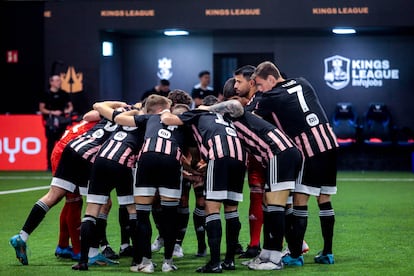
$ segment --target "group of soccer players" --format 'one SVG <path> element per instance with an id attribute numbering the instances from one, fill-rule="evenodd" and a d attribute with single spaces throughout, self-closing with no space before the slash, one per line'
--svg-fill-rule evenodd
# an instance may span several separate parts
<path id="1" fill-rule="evenodd" d="M 132 272 L 154 273 L 155 266 L 152 261 L 150 213 L 158 210 L 156 223 L 165 248 L 161 271 L 166 272 L 177 270 L 173 257 L 179 226 L 179 206 L 183 206 L 183 178 L 202 188 L 196 210 L 203 210 L 200 228 L 206 231 L 211 260 L 195 271 L 202 273 L 219 273 L 223 270 L 234 270 L 240 227 L 238 205 L 243 199 L 243 182 L 247 170 L 250 192 L 249 224 L 250 228 L 250 243 L 242 256 L 252 259 L 243 263 L 253 270 L 279 270 L 286 266 L 303 266 L 304 238 L 307 225 L 309 196 L 316 196 L 320 210 L 319 214 L 324 247 L 313 260 L 317 263 L 334 264 L 332 246 L 335 217 L 330 196 L 336 193 L 336 151 L 338 143 L 314 89 L 305 78 L 284 78 L 272 62 L 264 62 L 256 66 L 244 66 L 236 70 L 230 84 L 222 91 L 227 101 L 206 103 L 192 110 L 171 98 L 151 94 L 144 102 L 133 105 L 117 101 L 106 101 L 93 104 L 94 110 L 84 115 L 84 121 L 94 122 L 89 129 L 75 135 L 63 145 L 48 193 L 36 202 L 19 234 L 9 239 L 20 262 L 27 266 L 26 243 L 29 236 L 41 222 L 47 212 L 67 194 L 78 191 L 86 197 L 87 206 L 80 228 L 81 245 L 78 263 L 71 267 L 75 270 L 88 270 L 88 264 L 116 264 L 99 253 L 99 241 L 105 233 L 97 222 L 102 209 L 110 200 L 111 190 L 116 189 L 118 201 L 128 212 L 127 226 L 132 243 Z M 224 205 L 226 252 L 224 261 L 220 259 L 222 232 L 220 211 Z M 261 249 L 260 238 L 263 224 L 263 245 Z M 177 90 L 170 93 L 181 95 L 186 92 Z M 288 247 L 287 252 L 282 252 L 285 240 Z"/>

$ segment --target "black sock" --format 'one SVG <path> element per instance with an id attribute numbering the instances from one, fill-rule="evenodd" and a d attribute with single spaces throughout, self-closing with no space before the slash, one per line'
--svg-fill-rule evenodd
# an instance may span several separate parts
<path id="1" fill-rule="evenodd" d="M 158 231 L 159 235 L 159 237 L 163 238 L 163 234 L 161 228 L 160 230 L 161 212 L 161 207 L 160 202 L 157 201 L 157 202 L 152 205 L 152 215 L 154 223 Z"/>
<path id="2" fill-rule="evenodd" d="M 293 212 L 293 208 L 290 207 L 285 210 L 285 239 L 288 246 L 292 239 L 292 228 L 294 219 Z"/>
<path id="3" fill-rule="evenodd" d="M 326 202 L 319 205 L 320 213 L 319 211 L 320 222 L 322 234 L 324 241 L 323 255 L 330 254 L 332 254 L 332 248 L 334 231 L 335 217 L 334 208 L 333 210 L 331 202 Z"/>
<path id="4" fill-rule="evenodd" d="M 218 213 L 214 213 L 206 216 L 206 226 L 205 226 L 207 234 L 209 249 L 210 247 L 210 259 L 212 264 L 216 264 L 220 262 L 220 249 L 222 234 L 222 228 L 220 214 Z"/>
<path id="5" fill-rule="evenodd" d="M 263 215 L 263 237 L 263 246 L 261 246 L 265 249 L 271 242 L 270 237 L 270 226 L 269 228 L 270 222 L 270 217 L 268 212 L 267 211 L 267 206 L 263 204 L 262 203 Z"/>
<path id="6" fill-rule="evenodd" d="M 44 218 L 46 214 L 49 210 L 49 207 L 43 202 L 39 200 L 39 201 L 36 202 L 27 218 L 23 227 L 22 230 L 29 234 L 31 234 L 38 226 Z"/>
<path id="7" fill-rule="evenodd" d="M 106 234 L 107 220 L 107 215 L 102 213 L 99 213 L 98 217 L 96 220 L 96 234 L 98 238 L 99 244 L 101 246 L 105 246 L 109 244 Z"/>
<path id="8" fill-rule="evenodd" d="M 182 245 L 183 240 L 185 236 L 187 230 L 187 226 L 189 221 L 189 210 L 188 206 L 186 207 L 178 207 L 177 211 L 178 213 L 178 223 L 177 228 L 176 243 L 180 245 Z"/>
<path id="9" fill-rule="evenodd" d="M 193 213 L 193 221 L 197 239 L 198 245 L 198 253 L 200 253 L 204 252 L 206 248 L 205 233 L 205 215 L 204 206 L 197 205 Z"/>
<path id="10" fill-rule="evenodd" d="M 176 238 L 177 228 L 177 215 L 178 201 L 165 201 L 161 200 L 161 214 L 160 229 L 163 234 L 164 242 L 164 259 L 171 259 L 173 252 Z"/>
<path id="11" fill-rule="evenodd" d="M 88 258 L 89 248 L 96 244 L 97 237 L 96 234 L 96 218 L 92 216 L 87 215 L 86 214 L 82 220 L 80 233 L 81 237 L 81 246 L 80 259 L 79 263 L 88 263 Z"/>
<path id="12" fill-rule="evenodd" d="M 151 226 L 150 219 L 151 205 L 143 204 L 136 204 L 137 216 L 137 242 L 138 246 L 137 250 L 138 254 L 138 261 L 144 257 L 150 259 L 152 258 L 151 245 L 152 228 Z"/>
<path id="13" fill-rule="evenodd" d="M 234 258 L 236 246 L 238 244 L 238 240 L 241 227 L 238 211 L 234 211 L 230 212 L 226 212 L 225 214 L 226 226 L 226 250 L 225 261 L 228 262 L 234 261 Z"/>
<path id="14" fill-rule="evenodd" d="M 118 219 L 120 227 L 121 244 L 129 244 L 130 242 L 130 232 L 129 227 L 130 229 L 129 215 L 128 211 L 125 205 L 120 205 L 118 211 Z"/>
<path id="15" fill-rule="evenodd" d="M 268 237 L 269 244 L 263 246 L 264 249 L 275 251 L 282 251 L 283 245 L 283 240 L 285 229 L 285 210 L 284 206 L 276 205 L 268 205 L 267 207 L 266 214 L 268 223 L 269 239 Z"/>
<path id="16" fill-rule="evenodd" d="M 294 206 L 293 209 L 294 221 L 292 234 L 293 232 L 292 239 L 292 243 L 291 241 L 292 246 L 289 247 L 291 253 L 291 257 L 296 258 L 303 254 L 302 253 L 302 246 L 307 226 L 308 216 L 308 206 Z"/>

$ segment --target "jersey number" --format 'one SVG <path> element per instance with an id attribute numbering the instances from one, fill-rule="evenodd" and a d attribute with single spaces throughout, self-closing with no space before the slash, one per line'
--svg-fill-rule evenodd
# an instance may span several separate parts
<path id="1" fill-rule="evenodd" d="M 305 112 L 309 111 L 309 108 L 306 102 L 303 94 L 303 90 L 301 85 L 298 85 L 286 90 L 290 93 L 289 94 L 297 93 L 298 100 L 303 112 L 305 113 Z"/>

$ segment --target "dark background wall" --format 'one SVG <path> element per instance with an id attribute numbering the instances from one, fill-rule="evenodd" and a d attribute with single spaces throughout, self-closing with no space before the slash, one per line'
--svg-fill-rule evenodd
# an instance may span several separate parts
<path id="1" fill-rule="evenodd" d="M 13 102 L 23 102 L 16 105 L 3 101 L 0 105 L 0 112 L 23 113 L 36 113 L 38 95 L 45 89 L 52 65 L 58 61 L 63 62 L 56 67 L 64 72 L 68 66 L 83 74 L 83 91 L 71 94 L 77 108 L 81 112 L 88 110 L 94 101 L 105 99 L 123 99 L 134 103 L 145 90 L 158 83 L 158 59 L 165 57 L 172 59 L 172 88 L 179 88 L 189 91 L 197 81 L 198 71 L 206 69 L 213 72 L 213 84 L 220 85 L 224 76 L 217 76 L 214 70 L 214 57 L 220 54 L 258 54 L 260 59 L 260 53 L 273 54 L 275 63 L 290 76 L 304 76 L 312 82 L 329 114 L 337 101 L 352 101 L 361 115 L 370 101 L 380 101 L 389 104 L 397 124 L 414 128 L 414 116 L 411 106 L 413 95 L 410 89 L 410 77 L 414 71 L 412 63 L 408 62 L 413 59 L 414 3 L 398 0 L 394 1 L 393 9 L 389 8 L 389 1 L 303 1 L 299 0 L 286 2 L 260 0 L 256 1 L 182 0 L 172 5 L 170 1 L 88 1 L 2 2 L 2 18 L 1 35 L 5 38 L 1 44 L 2 56 L 9 49 L 19 49 L 19 64 L 8 64 L 2 59 L 2 90 L 12 97 Z M 382 87 L 354 87 L 350 85 L 340 90 L 335 90 L 327 86 L 324 79 L 324 59 L 333 55 L 340 55 L 352 59 L 388 59 L 392 69 L 399 69 L 399 80 L 385 80 Z M 325 8 L 334 8 L 338 10 L 346 7 L 360 7 L 369 9 L 368 14 L 315 14 L 314 9 Z M 330 27 L 338 25 L 351 25 L 357 27 L 359 35 L 341 38 L 330 34 Z M 231 12 L 242 8 L 261 11 L 258 16 L 207 15 L 208 11 Z M 191 36 L 174 38 L 161 36 L 162 29 L 180 27 L 190 30 Z M 114 57 L 101 57 L 101 42 L 107 40 L 114 42 Z M 135 16 L 125 15 L 131 11 L 150 11 L 154 16 Z M 118 12 L 116 16 L 108 16 L 108 11 Z"/>

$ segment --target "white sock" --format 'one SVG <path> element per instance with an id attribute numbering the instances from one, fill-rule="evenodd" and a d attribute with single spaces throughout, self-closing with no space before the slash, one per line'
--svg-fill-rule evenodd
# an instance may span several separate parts
<path id="1" fill-rule="evenodd" d="M 98 248 L 94 248 L 90 247 L 89 250 L 88 257 L 91 258 L 96 256 L 100 253 L 99 252 Z"/>
<path id="2" fill-rule="evenodd" d="M 28 240 L 29 234 L 26 232 L 22 230 L 21 230 L 19 234 L 22 240 L 25 242 Z"/>

